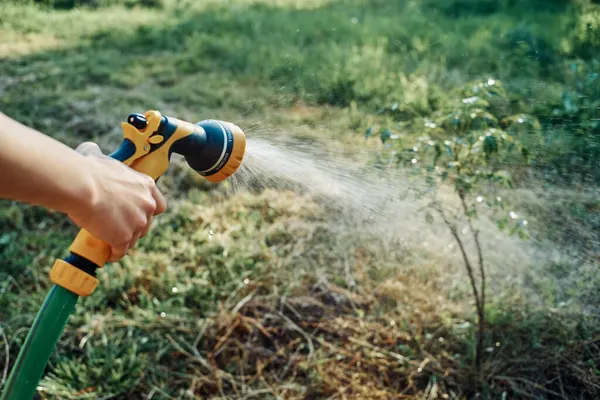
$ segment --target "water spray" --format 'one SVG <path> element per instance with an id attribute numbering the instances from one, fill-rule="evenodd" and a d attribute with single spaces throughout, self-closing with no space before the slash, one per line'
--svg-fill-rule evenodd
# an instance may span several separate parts
<path id="1" fill-rule="evenodd" d="M 210 182 L 220 182 L 232 175 L 241 165 L 246 149 L 246 139 L 242 129 L 230 123 L 214 120 L 207 120 L 194 124 L 164 116 L 156 111 L 149 111 L 144 114 L 131 114 L 122 125 L 124 139 L 120 147 L 109 156 L 136 170 L 158 180 L 168 169 L 172 153 L 183 155 L 189 166 Z M 70 256 L 56 261 L 50 273 L 50 279 L 54 284 L 39 311 L 8 379 L 1 400 L 23 400 L 32 399 L 45 368 L 68 319 L 74 310 L 78 299 L 91 295 L 99 283 L 95 271 L 105 265 L 110 255 L 110 247 L 82 228 L 70 247 Z"/>

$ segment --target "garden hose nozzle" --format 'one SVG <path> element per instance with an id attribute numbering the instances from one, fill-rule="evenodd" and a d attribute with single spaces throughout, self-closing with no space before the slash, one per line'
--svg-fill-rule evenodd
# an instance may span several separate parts
<path id="1" fill-rule="evenodd" d="M 162 116 L 158 111 L 149 111 L 144 114 L 131 114 L 122 125 L 124 139 L 120 147 L 109 156 L 157 180 L 167 171 L 172 154 L 176 153 L 184 156 L 188 164 L 208 181 L 219 182 L 231 176 L 240 166 L 245 153 L 246 139 L 242 130 L 234 124 L 216 120 L 207 120 L 194 124 L 170 117 Z M 76 265 L 72 268 L 67 261 L 58 260 L 51 274 L 51 281 L 68 289 L 81 296 L 90 295 L 98 281 Z M 73 258 L 82 258 L 97 267 L 102 267 L 111 255 L 109 246 L 93 237 L 82 229 L 70 248 Z M 71 272 L 66 274 L 65 268 Z"/>
<path id="2" fill-rule="evenodd" d="M 233 124 L 226 122 L 214 120 L 207 120 L 193 124 L 170 117 L 162 116 L 156 111 L 150 111 L 145 114 L 131 114 L 128 118 L 127 123 L 122 123 L 125 139 L 120 148 L 110 156 L 120 160 L 138 171 L 146 173 L 156 179 L 166 171 L 172 153 L 176 153 L 184 156 L 190 166 L 197 172 L 211 182 L 219 182 L 231 176 L 240 166 L 244 156 L 246 145 L 245 135 L 240 128 Z"/>
<path id="3" fill-rule="evenodd" d="M 120 147 L 109 156 L 157 180 L 167 171 L 172 154 L 176 153 L 184 156 L 188 164 L 208 181 L 219 182 L 231 176 L 240 166 L 245 153 L 246 139 L 241 129 L 234 124 L 215 120 L 207 120 L 194 124 L 164 116 L 156 111 L 149 111 L 144 114 L 132 114 L 122 124 L 124 139 Z M 89 296 L 99 283 L 95 270 L 104 266 L 110 256 L 110 247 L 82 228 L 70 248 L 70 255 L 63 260 L 57 259 L 50 273 L 50 279 L 54 283 L 31 328 L 4 388 L 0 400 L 32 400 L 44 370 L 69 317 L 74 310 L 79 296 Z"/>

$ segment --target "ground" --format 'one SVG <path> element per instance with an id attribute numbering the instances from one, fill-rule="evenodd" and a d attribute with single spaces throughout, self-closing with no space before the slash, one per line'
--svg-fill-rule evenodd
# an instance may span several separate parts
<path id="1" fill-rule="evenodd" d="M 189 121 L 216 118 L 233 121 L 245 130 L 250 140 L 260 139 L 297 153 L 281 153 L 294 162 L 314 168 L 304 175 L 289 172 L 290 165 L 274 158 L 268 166 L 286 168 L 289 173 L 261 174 L 212 186 L 195 177 L 179 159 L 159 184 L 170 202 L 167 213 L 156 220 L 154 229 L 128 257 L 101 270 L 97 292 L 79 302 L 40 385 L 37 396 L 46 399 L 320 399 L 597 398 L 600 394 L 600 355 L 598 321 L 600 203 L 598 193 L 600 174 L 600 5 L 593 1 L 429 0 L 272 0 L 188 1 L 162 0 L 32 1 L 0 0 L 0 111 L 74 147 L 82 141 L 96 140 L 107 153 L 120 143 L 120 122 L 130 113 L 153 109 Z M 515 164 L 516 188 L 501 192 L 530 221 L 531 239 L 516 241 L 492 228 L 481 228 L 491 276 L 483 366 L 474 369 L 475 313 L 457 250 L 429 231 L 424 216 L 398 199 L 385 205 L 385 223 L 367 225 L 354 214 L 328 200 L 323 187 L 339 177 L 343 189 L 370 204 L 382 200 L 381 185 L 355 175 L 354 165 L 370 170 L 389 149 L 380 143 L 387 129 L 409 142 L 424 134 L 423 121 L 450 108 L 457 89 L 492 79 L 502 84 L 509 96 L 501 115 L 529 114 L 540 121 L 540 137 L 527 131 L 516 134 L 529 147 L 534 162 L 522 171 Z M 78 229 L 64 216 L 44 209 L 3 201 L 0 210 L 0 325 L 1 359 L 8 371 L 49 288 L 48 273 L 56 257 L 64 256 Z M 398 234 L 409 226 L 432 240 L 427 247 Z M 317 147 L 333 161 L 325 165 L 311 152 L 297 154 L 302 143 Z M 415 183 L 396 180 L 392 188 Z"/>

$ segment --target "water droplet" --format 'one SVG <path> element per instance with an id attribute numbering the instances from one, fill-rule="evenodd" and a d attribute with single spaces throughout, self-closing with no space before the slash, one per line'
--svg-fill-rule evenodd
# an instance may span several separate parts
<path id="1" fill-rule="evenodd" d="M 483 201 L 483 197 L 482 196 L 478 196 L 477 198 L 477 202 L 480 203 Z"/>
<path id="2" fill-rule="evenodd" d="M 354 17 L 352 18 L 351 19 L 351 23 L 353 24 L 357 24 L 359 20 L 357 19 L 359 18 Z"/>
<path id="3" fill-rule="evenodd" d="M 247 277 L 243 282 L 244 282 L 244 284 L 248 285 L 250 281 Z"/>
<path id="4" fill-rule="evenodd" d="M 518 218 L 518 215 L 514 212 L 510 212 L 510 214 L 509 214 L 512 219 L 514 219 Z"/>
<path id="5" fill-rule="evenodd" d="M 164 318 L 165 316 L 166 318 L 166 313 L 164 312 L 162 312 L 161 311 L 160 316 Z"/>
<path id="6" fill-rule="evenodd" d="M 487 83 L 488 83 L 489 86 L 491 86 L 495 85 L 496 81 L 492 78 L 489 78 Z"/>
<path id="7" fill-rule="evenodd" d="M 412 164 L 416 164 L 417 163 L 417 159 L 414 158 L 411 160 Z"/>
<path id="8" fill-rule="evenodd" d="M 177 287 L 173 287 L 172 290 L 173 293 L 177 293 L 178 292 L 178 288 Z"/>

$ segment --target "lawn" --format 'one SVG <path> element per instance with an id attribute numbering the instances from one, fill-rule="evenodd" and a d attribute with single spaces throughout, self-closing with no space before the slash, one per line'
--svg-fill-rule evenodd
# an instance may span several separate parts
<path id="1" fill-rule="evenodd" d="M 169 210 L 155 222 L 154 230 L 123 261 L 105 266 L 96 293 L 78 303 L 37 391 L 40 399 L 334 399 L 599 398 L 600 392 L 599 269 L 600 243 L 600 4 L 590 0 L 206 0 L 0 0 L 0 111 L 72 146 L 94 139 L 107 153 L 120 144 L 120 123 L 129 113 L 150 110 L 194 122 L 215 117 L 241 125 L 250 140 L 248 164 L 267 154 L 261 168 L 240 171 L 240 178 L 216 185 L 206 184 L 177 161 L 158 184 L 169 199 Z M 418 204 L 410 204 L 394 190 L 407 186 L 428 188 L 412 167 L 391 168 L 386 162 L 427 134 L 443 141 L 452 129 L 437 131 L 477 83 L 503 89 L 502 102 L 493 101 L 483 108 L 500 122 L 524 115 L 537 123 L 508 131 L 527 148 L 530 163 L 505 162 L 514 184 L 483 195 L 506 198 L 506 209 L 528 216 L 528 238 L 521 241 L 497 230 L 483 212 L 479 221 L 489 276 L 483 361 L 475 366 L 477 314 L 458 250 Z M 0 210 L 0 372 L 11 367 L 50 285 L 48 274 L 55 258 L 64 256 L 78 229 L 63 214 L 2 200 Z M 340 181 L 343 204 L 336 204 L 328 191 L 333 181 Z M 383 218 L 367 224 L 364 208 L 376 211 L 381 207 Z M 257 145 L 266 142 L 281 150 L 275 153 Z"/>

